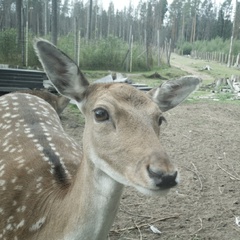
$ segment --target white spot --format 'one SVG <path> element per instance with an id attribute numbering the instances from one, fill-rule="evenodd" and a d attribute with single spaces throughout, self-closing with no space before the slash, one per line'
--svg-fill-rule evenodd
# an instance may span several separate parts
<path id="1" fill-rule="evenodd" d="M 49 162 L 50 162 L 50 161 L 49 157 L 47 157 L 43 154 L 41 154 L 42 157 L 44 161 Z"/>
<path id="2" fill-rule="evenodd" d="M 4 143 L 3 141 L 2 147 L 4 147 L 8 145 L 9 141 L 8 138 Z"/>
<path id="3" fill-rule="evenodd" d="M 43 176 L 42 178 L 41 176 L 37 178 L 36 181 L 39 182 L 43 180 Z"/>
<path id="4" fill-rule="evenodd" d="M 41 193 L 43 189 L 41 188 L 39 188 L 36 193 L 36 194 L 40 194 Z"/>
<path id="5" fill-rule="evenodd" d="M 19 117 L 19 114 L 15 114 L 10 116 L 12 117 L 10 118 L 15 118 Z"/>
<path id="6" fill-rule="evenodd" d="M 27 174 L 31 174 L 34 170 L 35 169 L 27 167 L 25 168 L 27 172 Z"/>
<path id="7" fill-rule="evenodd" d="M 0 214 L 3 215 L 4 213 L 4 212 L 3 208 L 0 208 Z"/>
<path id="8" fill-rule="evenodd" d="M 0 165 L 0 171 L 1 171 L 5 168 L 5 164 L 4 163 L 1 167 Z"/>
<path id="9" fill-rule="evenodd" d="M 46 219 L 46 217 L 43 217 L 41 218 L 34 224 L 29 228 L 29 231 L 36 231 L 41 228 L 44 223 L 45 223 Z"/>
<path id="10" fill-rule="evenodd" d="M 17 96 L 13 96 L 12 94 L 11 98 L 14 100 L 18 100 L 18 97 Z"/>
<path id="11" fill-rule="evenodd" d="M 17 177 L 15 177 L 10 181 L 13 183 L 15 183 L 17 181 Z"/>
<path id="12" fill-rule="evenodd" d="M 12 148 L 10 151 L 10 153 L 12 153 L 16 151 L 17 149 L 16 148 Z"/>
<path id="13" fill-rule="evenodd" d="M 17 185 L 14 187 L 14 190 L 22 190 L 23 188 L 23 186 Z"/>
<path id="14" fill-rule="evenodd" d="M 2 118 L 6 118 L 11 116 L 12 115 L 8 112 L 9 113 L 5 113 L 3 116 L 2 114 Z"/>
<path id="15" fill-rule="evenodd" d="M 14 218 L 13 216 L 10 216 L 7 220 L 8 223 L 12 221 Z"/>
<path id="16" fill-rule="evenodd" d="M 36 144 L 36 146 L 39 151 L 43 151 L 44 148 L 39 144 Z"/>
<path id="17" fill-rule="evenodd" d="M 12 224 L 8 224 L 6 228 L 6 230 L 13 230 L 13 228 Z"/>
<path id="18" fill-rule="evenodd" d="M 37 183 L 36 187 L 37 189 L 42 187 L 42 183 Z"/>
<path id="19" fill-rule="evenodd" d="M 16 227 L 18 229 L 24 226 L 25 222 L 24 218 Z"/>
<path id="20" fill-rule="evenodd" d="M 3 169 L 0 173 L 0 177 L 2 177 L 4 175 L 5 171 Z"/>
<path id="21" fill-rule="evenodd" d="M 21 206 L 23 207 L 18 207 L 17 210 L 17 212 L 24 212 L 26 210 L 26 206 Z"/>
<path id="22" fill-rule="evenodd" d="M 6 181 L 4 180 L 0 180 L 0 187 L 5 185 Z"/>
<path id="23" fill-rule="evenodd" d="M 10 136 L 13 132 L 14 131 L 9 131 L 4 137 L 5 139 L 9 137 L 9 134 Z"/>

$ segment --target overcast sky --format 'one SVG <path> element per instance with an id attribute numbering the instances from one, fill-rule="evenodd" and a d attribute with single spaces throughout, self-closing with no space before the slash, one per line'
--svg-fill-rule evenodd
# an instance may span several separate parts
<path id="1" fill-rule="evenodd" d="M 130 0 L 112 0 L 113 4 L 114 3 L 115 10 L 122 10 L 125 6 L 128 7 L 129 5 Z M 101 1 L 103 4 L 103 8 L 107 10 L 110 2 L 111 0 L 98 0 L 99 4 Z M 140 0 L 131 0 L 132 4 L 132 5 L 137 6 L 139 1 Z M 225 0 L 215 0 L 216 3 L 221 3 Z M 169 5 L 172 1 L 173 0 L 168 0 Z"/>

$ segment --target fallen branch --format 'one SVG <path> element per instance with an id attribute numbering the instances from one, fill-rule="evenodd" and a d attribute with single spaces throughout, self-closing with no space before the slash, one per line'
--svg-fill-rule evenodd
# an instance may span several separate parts
<path id="1" fill-rule="evenodd" d="M 130 212 L 121 208 L 120 207 L 120 211 L 121 211 L 130 215 L 138 217 L 149 218 L 153 218 L 151 216 L 143 215 L 138 214 Z"/>
<path id="2" fill-rule="evenodd" d="M 191 169 L 187 167 L 183 167 L 190 171 L 194 173 L 197 177 L 200 183 L 200 191 L 204 190 L 203 189 L 203 186 L 200 176 L 199 172 L 194 163 L 191 162 L 191 163 L 194 168 L 194 170 Z"/>
<path id="3" fill-rule="evenodd" d="M 200 228 L 198 230 L 191 234 L 191 235 L 195 235 L 200 231 L 202 230 L 203 226 L 202 220 L 199 216 L 200 224 Z"/>
<path id="4" fill-rule="evenodd" d="M 148 226 L 152 224 L 160 221 L 164 221 L 172 218 L 177 218 L 181 215 L 172 215 L 174 216 L 170 216 L 163 218 L 157 219 L 153 221 L 149 222 L 151 223 L 136 224 L 135 222 L 135 226 L 133 226 L 119 229 L 113 230 L 110 231 L 112 232 L 118 233 L 120 232 L 128 230 L 132 230 L 136 229 L 140 228 L 139 229 L 143 227 Z M 136 227 L 137 224 L 138 227 Z"/>
<path id="5" fill-rule="evenodd" d="M 142 240 L 142 234 L 140 228 L 135 221 L 133 221 L 135 225 L 135 226 L 137 229 L 140 235 L 140 240 Z"/>
<path id="6" fill-rule="evenodd" d="M 236 180 L 240 181 L 240 178 L 237 177 L 233 175 L 226 170 L 222 167 L 220 165 L 218 161 L 217 163 L 218 167 L 223 171 L 229 175 L 232 180 Z"/>

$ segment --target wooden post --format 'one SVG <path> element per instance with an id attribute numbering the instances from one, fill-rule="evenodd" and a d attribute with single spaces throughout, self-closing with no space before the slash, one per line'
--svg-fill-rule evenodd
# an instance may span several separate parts
<path id="1" fill-rule="evenodd" d="M 129 71 L 132 72 L 132 62 L 133 48 L 133 35 L 132 33 L 131 41 L 130 54 L 130 62 Z"/>
<path id="2" fill-rule="evenodd" d="M 25 65 L 28 66 L 28 19 L 26 22 L 26 46 L 25 44 L 26 54 L 25 53 L 26 57 Z"/>
<path id="3" fill-rule="evenodd" d="M 80 46 L 81 42 L 81 32 L 79 29 L 78 38 L 78 48 L 77 61 L 78 67 L 80 64 L 80 48 L 81 44 Z"/>
<path id="4" fill-rule="evenodd" d="M 74 60 L 77 64 L 78 60 L 78 24 L 77 17 L 74 17 Z"/>
<path id="5" fill-rule="evenodd" d="M 160 30 L 157 30 L 157 42 L 158 56 L 158 67 L 160 67 L 160 66 L 161 62 L 160 64 L 161 59 L 159 58 L 161 58 L 160 45 Z"/>

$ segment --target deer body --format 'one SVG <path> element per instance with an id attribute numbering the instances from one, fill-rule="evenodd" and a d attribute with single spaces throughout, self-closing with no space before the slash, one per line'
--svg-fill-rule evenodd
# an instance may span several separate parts
<path id="1" fill-rule="evenodd" d="M 58 114 L 59 116 L 67 106 L 69 104 L 70 100 L 70 99 L 63 96 L 62 95 L 58 96 L 52 93 L 47 90 L 43 89 L 45 90 L 22 90 L 17 92 L 28 93 L 30 93 L 29 94 L 37 96 L 43 99 L 49 103 L 55 110 Z"/>
<path id="2" fill-rule="evenodd" d="M 159 196 L 164 194 L 178 183 L 178 174 L 176 169 L 170 162 L 159 140 L 160 126 L 163 120 L 161 109 L 165 111 L 175 106 L 194 90 L 199 83 L 199 79 L 195 78 L 182 79 L 176 84 L 171 82 L 163 87 L 155 89 L 147 95 L 131 86 L 123 84 L 89 84 L 75 64 L 62 52 L 48 42 L 41 40 L 35 46 L 38 55 L 49 77 L 60 93 L 76 101 L 79 108 L 85 116 L 85 125 L 82 146 L 78 144 L 64 132 L 57 114 L 47 102 L 33 95 L 20 93 L 9 94 L 0 98 L 0 235 L 0 239 L 12 240 L 33 239 L 69 240 L 86 239 L 97 240 L 106 239 L 116 214 L 124 185 L 132 186 L 144 193 Z"/>

